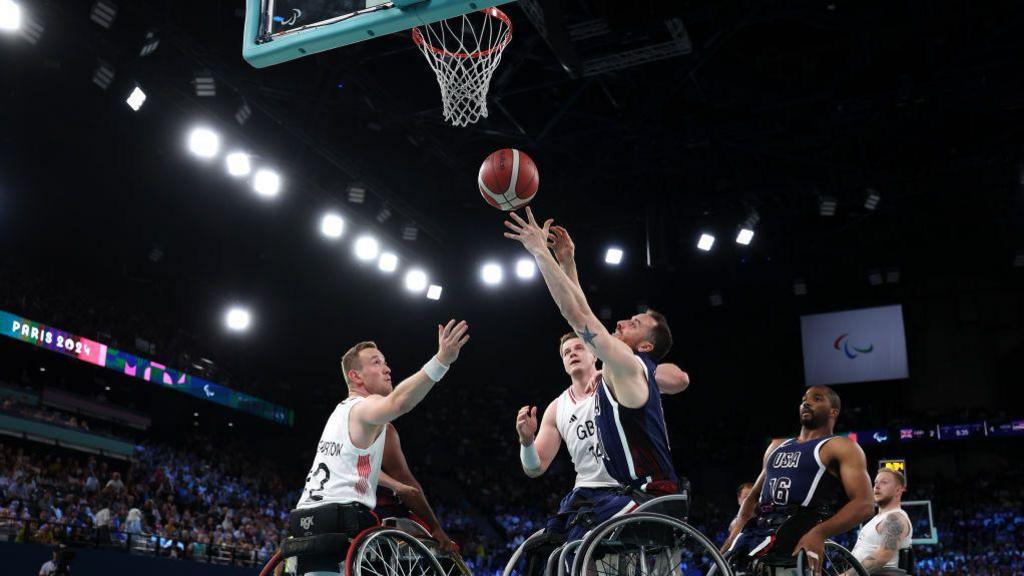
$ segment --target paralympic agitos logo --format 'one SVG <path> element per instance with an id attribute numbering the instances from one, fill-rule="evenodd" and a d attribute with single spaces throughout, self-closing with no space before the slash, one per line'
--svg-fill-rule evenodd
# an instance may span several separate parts
<path id="1" fill-rule="evenodd" d="M 841 335 L 834 341 L 833 346 L 837 351 L 841 350 L 848 358 L 853 359 L 860 355 L 873 352 L 873 343 L 868 343 L 867 347 L 859 347 L 855 344 L 851 344 L 847 332 Z"/>

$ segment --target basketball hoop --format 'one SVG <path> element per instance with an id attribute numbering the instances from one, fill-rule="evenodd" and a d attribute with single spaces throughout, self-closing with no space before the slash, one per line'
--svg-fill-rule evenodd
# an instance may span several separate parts
<path id="1" fill-rule="evenodd" d="M 412 29 L 412 37 L 435 73 L 441 90 L 444 118 L 454 126 L 466 126 L 488 116 L 486 99 L 491 78 L 500 61 L 502 53 L 512 39 L 512 25 L 508 16 L 495 7 Z"/>

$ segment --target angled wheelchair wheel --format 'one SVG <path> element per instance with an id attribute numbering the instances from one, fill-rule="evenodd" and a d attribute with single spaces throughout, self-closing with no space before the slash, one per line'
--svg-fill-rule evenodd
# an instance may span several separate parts
<path id="1" fill-rule="evenodd" d="M 570 573 L 574 576 L 671 576 L 681 573 L 708 573 L 713 566 L 719 576 L 732 576 L 732 571 L 714 544 L 696 529 L 678 519 L 660 514 L 640 512 L 609 519 L 596 527 L 585 537 L 575 555 Z"/>
<path id="2" fill-rule="evenodd" d="M 346 576 L 445 576 L 445 572 L 429 549 L 417 539 L 405 532 L 397 529 L 384 528 L 365 531 L 356 538 L 352 543 L 346 563 Z"/>
<path id="3" fill-rule="evenodd" d="M 571 571 L 574 558 L 583 540 L 575 540 L 564 545 L 559 553 L 557 571 L 553 576 L 567 576 Z"/>
<path id="4" fill-rule="evenodd" d="M 718 569 L 717 565 L 713 565 L 706 573 L 706 576 L 722 576 L 722 574 Z M 731 561 L 732 557 L 736 554 L 736 550 L 727 550 L 722 556 L 725 561 L 731 565 Z"/>
<path id="5" fill-rule="evenodd" d="M 551 550 L 560 546 L 562 542 L 559 536 L 546 533 L 541 529 L 529 536 L 514 551 L 504 568 L 502 576 L 541 576 L 546 568 L 546 562 L 549 557 Z"/>
<path id="6" fill-rule="evenodd" d="M 824 545 L 825 558 L 823 560 L 821 574 L 825 576 L 840 576 L 851 572 L 859 576 L 868 576 L 870 575 L 848 549 L 833 541 L 826 541 Z M 805 550 L 801 550 L 797 557 L 797 575 L 813 575 Z"/>

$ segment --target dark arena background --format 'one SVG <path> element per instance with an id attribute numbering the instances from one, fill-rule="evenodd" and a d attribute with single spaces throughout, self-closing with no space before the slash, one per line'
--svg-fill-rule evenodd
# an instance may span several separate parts
<path id="1" fill-rule="evenodd" d="M 913 575 L 1024 575 L 1024 406 L 1020 401 L 1024 324 L 1024 2 L 681 1 L 522 0 L 501 6 L 515 30 L 489 85 L 487 117 L 462 128 L 445 123 L 437 78 L 406 30 L 258 69 L 242 59 L 244 1 L 0 0 L 0 573 L 68 573 L 43 564 L 64 553 L 73 574 L 258 574 L 283 543 L 327 419 L 347 394 L 339 359 L 357 341 L 375 340 L 400 383 L 437 352 L 437 324 L 466 319 L 471 337 L 447 375 L 414 410 L 395 421 L 409 467 L 472 574 L 498 575 L 524 539 L 543 527 L 573 485 L 574 467 L 563 447 L 546 475 L 530 480 L 521 467 L 515 415 L 524 404 L 543 409 L 571 383 L 559 360 L 558 338 L 569 329 L 524 246 L 503 236 L 505 214 L 484 202 L 476 182 L 480 164 L 492 151 L 512 147 L 532 156 L 541 177 L 533 212 L 569 229 L 588 306 L 606 327 L 652 308 L 666 314 L 676 342 L 666 358 L 689 374 L 688 390 L 662 399 L 675 469 L 691 483 L 688 522 L 720 547 L 737 512 L 737 486 L 757 478 L 769 441 L 799 434 L 801 397 L 811 383 L 831 383 L 843 400 L 836 430 L 863 449 L 871 479 L 887 460 L 909 480 L 903 500 L 914 526 Z M 832 538 L 852 549 L 858 528 Z M 675 574 L 705 574 L 683 565 Z"/>

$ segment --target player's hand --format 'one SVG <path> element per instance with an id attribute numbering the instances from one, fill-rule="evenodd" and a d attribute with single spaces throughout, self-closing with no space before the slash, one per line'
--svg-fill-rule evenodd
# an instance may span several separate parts
<path id="1" fill-rule="evenodd" d="M 469 340 L 468 329 L 468 324 L 464 321 L 457 322 L 452 318 L 445 326 L 438 325 L 438 340 L 439 346 L 437 354 L 438 361 L 449 367 L 458 357 L 462 346 Z"/>
<path id="2" fill-rule="evenodd" d="M 519 241 L 531 254 L 535 256 L 548 251 L 548 239 L 550 235 L 550 228 L 553 223 L 552 219 L 546 220 L 543 226 L 538 225 L 530 207 L 526 207 L 527 220 L 523 220 L 519 215 L 511 211 L 509 215 L 513 222 L 507 220 L 503 223 L 511 232 L 505 232 L 504 237 Z"/>
<path id="3" fill-rule="evenodd" d="M 792 556 L 797 556 L 801 549 L 805 551 L 807 559 L 808 566 L 815 576 L 821 575 L 822 560 L 824 557 L 824 546 L 825 536 L 814 529 L 810 529 L 800 540 L 793 551 Z"/>
<path id="4" fill-rule="evenodd" d="M 520 442 L 524 446 L 529 446 L 535 441 L 538 428 L 537 415 L 537 407 L 523 406 L 517 414 L 516 427 Z"/>
<path id="5" fill-rule="evenodd" d="M 560 264 L 564 264 L 573 260 L 575 248 L 574 244 L 566 229 L 560 226 L 551 226 L 548 241 L 548 246 L 553 252 L 556 259 Z"/>
<path id="6" fill-rule="evenodd" d="M 437 543 L 439 550 L 444 553 L 458 552 L 458 545 L 449 538 L 442 528 L 438 527 L 431 531 L 431 536 Z"/>

